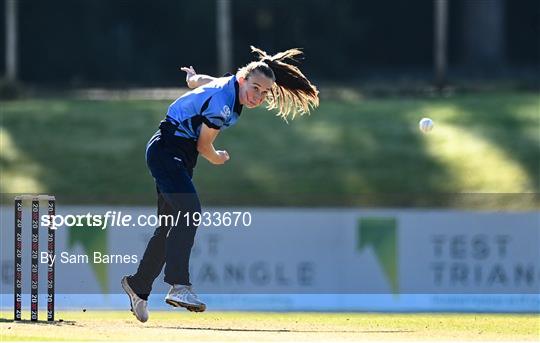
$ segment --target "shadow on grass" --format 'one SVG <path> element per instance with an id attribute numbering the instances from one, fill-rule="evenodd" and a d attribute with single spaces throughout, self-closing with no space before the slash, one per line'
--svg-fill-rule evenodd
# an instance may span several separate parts
<path id="1" fill-rule="evenodd" d="M 444 166 L 430 155 L 424 139 L 417 129 L 417 121 L 426 114 L 421 112 L 422 106 L 450 103 L 461 110 L 456 123 L 476 130 L 493 144 L 502 149 L 525 169 L 538 190 L 539 178 L 538 163 L 540 154 L 538 144 L 523 133 L 532 124 L 525 119 L 521 119 L 512 112 L 513 107 L 531 103 L 536 97 L 506 96 L 494 100 L 483 95 L 478 98 L 426 99 L 383 99 L 358 102 L 324 102 L 310 117 L 297 119 L 287 124 L 264 109 L 243 111 L 242 119 L 236 127 L 222 133 L 215 142 L 216 148 L 228 150 L 232 159 L 223 166 L 212 166 L 201 157 L 194 178 L 204 206 L 246 205 L 250 206 L 399 206 L 452 207 L 459 195 L 460 186 Z M 155 189 L 144 160 L 145 145 L 165 113 L 169 102 L 157 101 L 121 101 L 29 100 L 7 104 L 2 114 L 2 124 L 18 153 L 19 163 L 29 160 L 40 170 L 36 177 L 47 193 L 56 194 L 60 203 L 99 204 L 155 205 Z M 1 169 L 8 170 L 14 166 L 13 158 L 0 157 Z M 23 188 L 5 190 L 10 193 L 36 192 Z"/>
<path id="2" fill-rule="evenodd" d="M 532 184 L 531 192 L 540 192 L 540 103 L 537 97 L 526 99 L 515 97 L 507 97 L 499 98 L 495 97 L 492 101 L 480 103 L 473 98 L 460 101 L 455 104 L 460 110 L 461 115 L 458 122 L 482 137 L 503 151 L 525 171 Z M 536 116 L 529 116 L 517 113 L 522 106 L 536 107 Z M 531 139 L 531 133 L 536 136 L 536 140 Z"/>
<path id="3" fill-rule="evenodd" d="M 9 135 L 10 142 L 16 149 L 17 154 L 10 163 L 17 166 L 27 161 L 39 168 L 35 183 L 42 185 L 44 192 L 58 195 L 59 202 L 84 204 L 125 203 L 129 204 L 144 203 L 154 192 L 153 183 L 147 171 L 144 156 L 146 142 L 156 130 L 159 119 L 166 110 L 166 103 L 153 101 L 110 101 L 42 100 L 28 100 L 7 103 L 2 112 L 2 125 Z M 33 193 L 37 191 L 21 185 L 16 189 L 7 189 L 2 191 L 12 193 Z M 7 164 L 2 161 L 2 168 L 10 168 Z M 10 186 L 10 180 L 5 180 L 6 184 Z"/>

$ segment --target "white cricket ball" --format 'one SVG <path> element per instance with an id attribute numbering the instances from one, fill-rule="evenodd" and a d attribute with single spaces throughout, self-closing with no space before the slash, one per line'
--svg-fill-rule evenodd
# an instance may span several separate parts
<path id="1" fill-rule="evenodd" d="M 429 118 L 422 118 L 419 123 L 419 128 L 423 133 L 427 133 L 431 131 L 432 130 L 434 126 L 434 122 Z"/>

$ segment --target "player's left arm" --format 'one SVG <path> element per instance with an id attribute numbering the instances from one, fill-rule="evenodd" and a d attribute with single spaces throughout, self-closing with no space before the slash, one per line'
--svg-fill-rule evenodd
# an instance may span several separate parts
<path id="1" fill-rule="evenodd" d="M 201 123 L 201 129 L 200 134 L 197 143 L 197 149 L 200 154 L 207 159 L 210 163 L 215 164 L 224 164 L 229 158 L 229 154 L 224 150 L 215 150 L 213 143 L 220 131 L 217 129 L 212 128 L 206 125 L 206 123 Z"/>

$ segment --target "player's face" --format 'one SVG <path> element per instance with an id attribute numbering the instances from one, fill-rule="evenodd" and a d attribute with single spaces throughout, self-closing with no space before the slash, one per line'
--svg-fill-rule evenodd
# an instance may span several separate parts
<path id="1" fill-rule="evenodd" d="M 274 81 L 271 79 L 258 72 L 253 72 L 245 79 L 240 79 L 239 82 L 240 87 L 239 89 L 240 103 L 245 106 L 249 108 L 254 108 L 262 104 L 266 98 L 271 92 Z"/>

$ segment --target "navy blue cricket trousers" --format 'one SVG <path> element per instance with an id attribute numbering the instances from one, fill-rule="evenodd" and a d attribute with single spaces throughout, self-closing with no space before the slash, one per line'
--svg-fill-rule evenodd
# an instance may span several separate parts
<path id="1" fill-rule="evenodd" d="M 193 221 L 187 221 L 183 216 L 187 213 L 201 212 L 201 206 L 196 190 L 192 181 L 193 169 L 185 162 L 186 158 L 185 154 L 176 152 L 168 148 L 169 136 L 163 135 L 158 131 L 148 143 L 146 151 L 146 159 L 147 165 L 155 181 L 158 198 L 158 215 L 172 215 L 175 219 L 180 210 L 180 219 L 177 226 L 171 225 L 167 226 L 163 225 L 156 229 L 147 246 L 136 273 L 128 278 L 129 284 L 136 293 L 144 299 L 150 294 L 154 280 L 158 277 L 165 264 L 164 281 L 171 285 L 175 284 L 190 285 L 189 262 L 197 227 L 193 225 Z"/>

